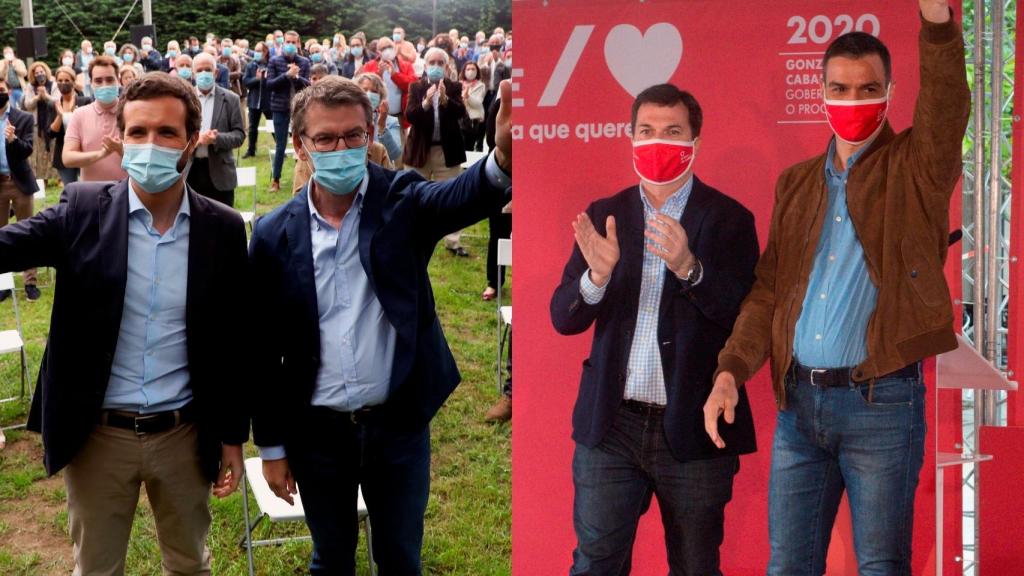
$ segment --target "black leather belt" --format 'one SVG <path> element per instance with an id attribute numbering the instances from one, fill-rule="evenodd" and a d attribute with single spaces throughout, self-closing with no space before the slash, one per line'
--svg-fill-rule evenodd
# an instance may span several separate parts
<path id="1" fill-rule="evenodd" d="M 194 421 L 195 417 L 195 409 L 192 402 L 180 409 L 149 414 L 136 414 L 122 411 L 106 410 L 100 413 L 100 424 L 134 431 L 138 435 L 159 433 L 170 429 L 183 423 Z"/>
<path id="2" fill-rule="evenodd" d="M 623 403 L 623 407 L 632 412 L 645 415 L 652 414 L 658 415 L 663 413 L 666 407 L 662 405 L 651 403 L 630 399 L 624 399 Z"/>
<path id="3" fill-rule="evenodd" d="M 354 424 L 364 424 L 372 421 L 378 418 L 383 412 L 382 405 L 361 408 L 354 411 L 344 412 L 321 406 L 312 406 L 313 411 L 332 420 L 342 419 L 347 420 Z"/>
<path id="4" fill-rule="evenodd" d="M 792 362 L 791 373 L 797 382 L 808 382 L 814 386 L 826 388 L 833 387 L 845 387 L 856 386 L 860 384 L 851 380 L 852 367 L 820 369 L 803 366 L 794 358 Z M 920 362 L 915 362 L 893 372 L 877 377 L 879 378 L 905 378 L 918 377 L 920 373 Z"/>

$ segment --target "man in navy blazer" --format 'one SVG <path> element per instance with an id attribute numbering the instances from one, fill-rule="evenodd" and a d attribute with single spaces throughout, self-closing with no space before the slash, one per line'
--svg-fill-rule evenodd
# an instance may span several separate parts
<path id="1" fill-rule="evenodd" d="M 499 114 L 496 152 L 457 178 L 444 182 L 427 182 L 414 171 L 393 172 L 367 162 L 367 146 L 373 112 L 368 98 L 354 81 L 331 75 L 298 94 L 292 110 L 293 144 L 299 159 L 314 165 L 312 180 L 290 202 L 257 221 L 249 248 L 256 296 L 262 304 L 256 354 L 257 369 L 253 432 L 263 460 L 263 472 L 273 492 L 290 503 L 298 485 L 314 544 L 310 570 L 314 574 L 354 574 L 357 490 L 360 485 L 374 528 L 374 556 L 382 575 L 420 575 L 420 552 L 430 476 L 430 421 L 461 378 L 437 317 L 426 265 L 442 236 L 498 213 L 511 197 L 511 144 L 510 109 Z"/>
<path id="2" fill-rule="evenodd" d="M 729 448 L 719 452 L 704 432 L 703 404 L 711 390 L 717 355 L 728 337 L 743 300 L 753 283 L 758 246 L 752 213 L 736 202 L 693 176 L 693 162 L 700 145 L 702 111 L 694 96 L 668 83 L 649 88 L 638 95 L 632 109 L 634 167 L 642 183 L 595 202 L 573 222 L 576 244 L 551 302 L 551 318 L 558 333 L 579 334 L 595 326 L 591 353 L 583 367 L 573 418 L 574 523 L 578 542 L 570 575 L 616 575 L 627 573 L 638 520 L 656 494 L 664 525 L 670 574 L 718 575 L 725 505 L 731 498 L 733 477 L 738 469 L 738 454 L 755 451 L 754 430 L 746 394 L 742 389 L 733 424 L 723 427 Z"/>
<path id="3" fill-rule="evenodd" d="M 129 178 L 118 182 L 85 182 L 68 185 L 59 203 L 28 219 L 0 229 L 0 272 L 44 265 L 56 269 L 58 277 L 49 332 L 27 428 L 42 434 L 46 473 L 64 472 L 76 574 L 122 574 L 141 484 L 153 510 L 165 573 L 209 574 L 211 557 L 205 543 L 211 520 L 208 502 L 213 482 L 216 497 L 232 493 L 241 477 L 242 447 L 248 438 L 249 418 L 244 388 L 247 364 L 241 356 L 245 327 L 248 271 L 244 225 L 238 213 L 187 188 L 182 174 L 198 142 L 202 111 L 192 87 L 162 72 L 150 72 L 127 87 L 116 112 Z"/>
<path id="4" fill-rule="evenodd" d="M 6 78 L 0 78 L 0 225 L 6 225 L 11 209 L 19 221 L 29 218 L 33 213 L 33 197 L 38 188 L 35 176 L 30 160 L 33 150 L 34 117 L 30 114 L 17 109 L 11 99 L 12 87 L 8 86 Z M 24 282 L 26 295 L 31 300 L 37 300 L 40 295 L 36 282 L 36 270 L 32 268 L 24 271 Z M 2 291 L 0 295 L 0 301 L 10 296 L 10 291 Z"/>

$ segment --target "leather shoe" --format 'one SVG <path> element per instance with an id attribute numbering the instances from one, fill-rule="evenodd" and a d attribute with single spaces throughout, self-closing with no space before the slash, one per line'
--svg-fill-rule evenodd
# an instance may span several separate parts
<path id="1" fill-rule="evenodd" d="M 507 421 L 511 419 L 512 413 L 512 402 L 511 397 L 504 394 L 502 394 L 501 398 L 488 410 L 485 416 L 485 421 L 494 422 Z"/>
<path id="2" fill-rule="evenodd" d="M 4 290 L 0 291 L 0 302 L 1 302 L 7 299 L 12 295 L 12 291 L 10 290 Z"/>
<path id="3" fill-rule="evenodd" d="M 270 192 L 279 192 L 280 190 L 280 184 L 279 180 L 273 180 L 270 187 Z"/>
<path id="4" fill-rule="evenodd" d="M 41 292 L 35 284 L 28 284 L 24 286 L 27 299 L 31 301 L 34 301 L 39 299 L 41 295 Z"/>

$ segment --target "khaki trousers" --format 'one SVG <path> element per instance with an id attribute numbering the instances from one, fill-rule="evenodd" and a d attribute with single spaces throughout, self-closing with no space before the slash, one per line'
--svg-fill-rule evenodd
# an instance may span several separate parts
<path id="1" fill-rule="evenodd" d="M 211 519 L 208 503 L 212 484 L 203 475 L 199 462 L 195 424 L 185 423 L 161 433 L 137 435 L 131 430 L 98 425 L 64 472 L 68 504 L 70 534 L 74 544 L 75 576 L 122 576 L 125 572 L 125 558 L 141 485 L 145 484 L 147 496 L 152 507 L 162 559 L 163 574 L 167 576 L 210 576 L 211 555 L 206 545 Z"/>
<path id="2" fill-rule="evenodd" d="M 442 181 L 456 177 L 462 172 L 462 167 L 459 165 L 452 167 L 445 166 L 445 159 L 443 149 L 441 145 L 437 144 L 431 146 L 427 160 L 422 168 L 413 168 L 426 179 L 434 181 Z M 451 250 L 455 250 L 461 247 L 461 231 L 444 236 L 444 243 L 445 247 Z"/>
<path id="3" fill-rule="evenodd" d="M 34 211 L 32 194 L 25 194 L 20 191 L 13 180 L 0 177 L 0 226 L 6 226 L 9 220 L 10 213 L 13 208 L 17 222 L 31 217 Z M 24 271 L 23 275 L 24 283 L 28 285 L 37 283 L 35 268 Z"/>

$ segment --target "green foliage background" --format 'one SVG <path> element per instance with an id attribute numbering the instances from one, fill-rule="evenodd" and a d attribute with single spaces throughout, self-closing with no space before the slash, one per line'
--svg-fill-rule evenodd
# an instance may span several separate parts
<path id="1" fill-rule="evenodd" d="M 182 40 L 193 35 L 201 38 L 208 32 L 234 38 L 248 38 L 253 44 L 275 29 L 295 29 L 304 37 L 312 35 L 322 39 L 340 31 L 347 36 L 362 29 L 370 39 L 390 34 L 395 25 L 403 26 L 409 39 L 431 36 L 434 0 L 286 0 L 241 2 L 234 0 L 153 0 L 152 7 L 158 47 L 162 50 L 170 39 Z M 112 37 L 131 5 L 130 0 L 35 0 L 34 5 L 34 21 L 37 26 L 47 26 L 49 55 L 43 59 L 53 66 L 64 48 L 78 49 L 82 38 L 62 12 L 62 7 L 86 37 L 96 45 Z M 511 0 L 437 0 L 436 23 L 438 33 L 455 28 L 471 37 L 478 30 L 490 31 L 497 26 L 511 29 Z M 15 27 L 21 26 L 20 0 L 0 0 L 0 45 L 15 45 Z M 116 40 L 120 44 L 130 41 L 130 25 L 142 24 L 142 3 L 138 2 Z"/>

